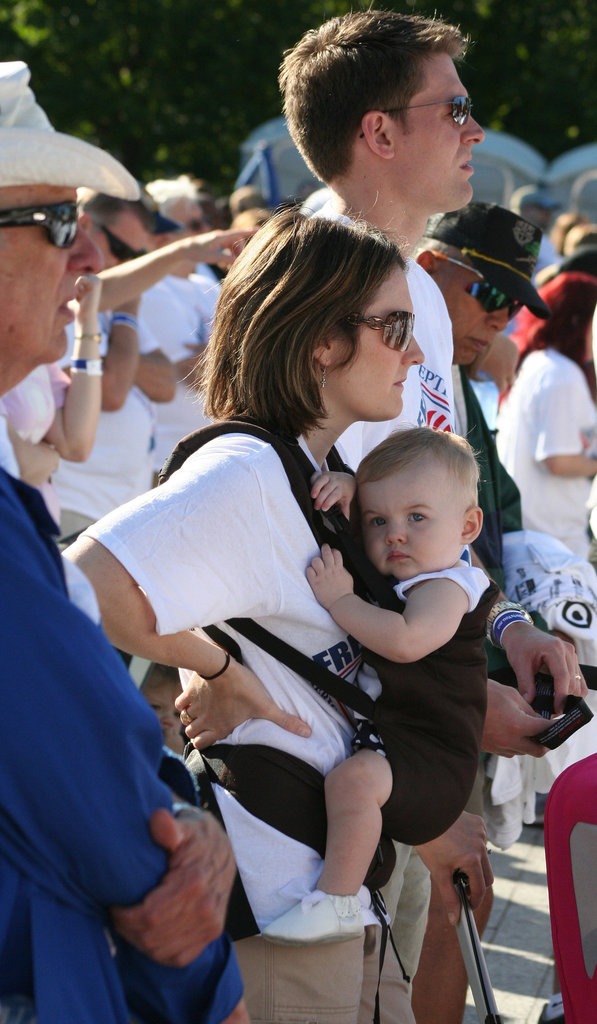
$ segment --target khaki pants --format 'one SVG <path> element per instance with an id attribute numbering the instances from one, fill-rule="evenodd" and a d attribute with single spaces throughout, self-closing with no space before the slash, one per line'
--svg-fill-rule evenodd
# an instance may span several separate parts
<path id="1" fill-rule="evenodd" d="M 392 925 L 392 933 L 397 950 L 404 968 L 410 979 L 409 992 L 412 987 L 412 981 L 417 970 L 426 927 L 431 888 L 429 872 L 413 848 L 396 842 L 397 864 L 388 884 L 381 890 Z"/>
<path id="2" fill-rule="evenodd" d="M 340 943 L 330 943 L 299 947 L 272 944 L 257 936 L 234 943 L 245 986 L 245 999 L 252 1024 L 371 1024 L 379 975 L 379 947 L 381 928 L 369 925 L 363 937 Z M 409 991 L 389 941 L 384 962 L 380 992 L 380 1010 L 381 1024 L 414 1024 Z"/>

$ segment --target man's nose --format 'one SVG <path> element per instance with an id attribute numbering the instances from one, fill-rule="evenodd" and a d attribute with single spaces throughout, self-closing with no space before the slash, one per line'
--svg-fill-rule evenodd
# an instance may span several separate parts
<path id="1" fill-rule="evenodd" d="M 507 307 L 487 313 L 487 321 L 498 331 L 504 331 L 509 321 L 509 312 Z"/>
<path id="2" fill-rule="evenodd" d="M 472 141 L 473 144 L 479 144 L 485 139 L 485 133 L 483 129 L 475 119 L 470 115 L 466 123 L 463 127 L 462 137 L 468 141 Z"/>
<path id="3" fill-rule="evenodd" d="M 95 274 L 104 268 L 104 260 L 100 251 L 84 228 L 79 223 L 74 243 L 69 253 L 69 269 L 79 274 Z"/>

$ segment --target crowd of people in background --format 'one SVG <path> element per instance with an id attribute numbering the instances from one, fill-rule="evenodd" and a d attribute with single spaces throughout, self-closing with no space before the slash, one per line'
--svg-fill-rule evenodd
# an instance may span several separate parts
<path id="1" fill-rule="evenodd" d="M 484 131 L 474 119 L 459 64 L 467 48 L 460 31 L 441 20 L 371 10 L 333 19 L 308 33 L 284 57 L 280 80 L 288 126 L 299 150 L 327 189 L 315 199 L 293 195 L 277 210 L 251 185 L 223 197 L 205 181 L 186 172 L 142 184 L 98 149 L 68 168 L 65 137 L 53 132 L 28 86 L 29 70 L 21 63 L 0 65 L 0 150 L 3 136 L 15 147 L 12 167 L 0 163 L 0 288 L 10 294 L 15 258 L 4 244 L 37 224 L 37 244 L 70 254 L 72 287 L 34 352 L 25 316 L 36 318 L 34 279 L 11 324 L 9 305 L 0 351 L 6 368 L 0 400 L 1 495 L 15 548 L 4 566 L 4 588 L 16 577 L 14 618 L 30 608 L 40 615 L 53 602 L 54 631 L 76 630 L 85 639 L 61 661 L 49 654 L 45 629 L 26 654 L 16 629 L 9 657 L 16 678 L 26 672 L 28 716 L 52 664 L 50 696 L 74 701 L 73 740 L 95 728 L 84 696 L 106 684 L 89 758 L 59 766 L 63 737 L 52 746 L 52 718 L 44 726 L 43 766 L 91 788 L 114 743 L 110 700 L 131 716 L 129 734 L 106 782 L 106 801 L 116 801 L 119 771 L 133 777 L 113 819 L 100 821 L 127 857 L 126 842 L 144 867 L 112 884 L 122 860 L 100 844 L 93 858 L 86 845 L 69 838 L 88 868 L 73 886 L 60 837 L 45 847 L 53 817 L 35 800 L 42 827 L 0 785 L 0 840 L 15 909 L 0 915 L 0 1009 L 25 1023 L 72 1019 L 81 990 L 55 994 L 49 981 L 47 953 L 30 943 L 19 915 L 27 904 L 44 941 L 80 926 L 83 950 L 105 943 L 82 979 L 101 1000 L 80 1022 L 319 1020 L 322 1024 L 369 1024 L 378 996 L 382 1024 L 461 1024 L 467 984 L 453 928 L 459 910 L 453 871 L 464 869 L 480 932 L 493 905 L 487 838 L 506 849 L 562 764 L 532 739 L 545 727 L 531 705 L 540 667 L 553 677 L 558 712 L 568 696 L 588 696 L 579 663 L 597 664 L 597 635 L 562 617 L 569 601 L 597 613 L 597 410 L 592 335 L 597 304 L 597 226 L 580 213 L 563 210 L 539 182 L 517 191 L 509 206 L 472 200 L 471 156 Z M 188 859 L 217 861 L 203 893 L 210 938 L 181 952 L 193 923 L 178 878 Z M 141 910 L 161 877 L 176 879 L 180 934 L 173 954 L 160 932 L 176 929 L 174 917 Z M 238 871 L 224 932 L 224 911 L 232 887 L 231 852 L 215 823 L 198 835 L 195 787 L 227 830 Z M 175 472 L 158 475 L 181 439 L 210 424 L 232 420 L 224 434 L 200 433 Z M 158 772 L 160 733 L 122 666 L 143 659 L 141 677 L 135 679 L 174 758 Z M 424 438 L 405 470 L 389 440 L 408 427 Z M 468 438 L 442 457 L 424 454 L 429 430 Z M 48 162 L 20 177 L 30 144 L 53 146 Z M 518 770 L 517 798 L 505 809 L 497 789 Z M 46 563 L 53 519 L 64 554 L 51 568 Z M 369 715 L 333 687 L 359 689 L 375 711 Z M 456 448 L 468 467 L 436 486 Z M 19 864 L 22 835 L 48 862 Z M 75 934 L 57 946 L 75 973 Z M 400 956 L 379 960 L 389 926 Z M 96 887 L 98 852 L 107 858 L 106 884 Z M 68 779 L 60 791 L 66 806 L 80 808 Z M 294 654 L 322 670 L 317 683 Z M 12 962 L 11 938 L 17 928 L 20 965 Z M 27 575 L 18 566 L 17 550 L 28 547 Z M 169 815 L 181 803 L 184 836 Z M 24 335 L 24 356 L 13 370 L 19 335 Z M 372 566 L 363 569 L 357 526 Z M 136 810 L 120 837 L 127 800 Z M 380 451 L 390 463 L 368 476 Z M 26 259 L 16 268 L 25 283 L 32 270 Z M 405 629 L 404 645 L 386 640 Z"/>
<path id="2" fill-rule="evenodd" d="M 103 257 L 103 269 L 126 266 L 126 276 L 99 274 L 95 301 L 102 310 L 92 332 L 96 339 L 93 355 L 102 360 L 103 379 L 72 372 L 71 364 L 81 349 L 78 325 L 67 326 L 67 349 L 61 361 L 37 370 L 0 401 L 9 441 L 0 452 L 5 468 L 17 468 L 21 478 L 40 487 L 67 540 L 101 517 L 156 484 L 159 471 L 179 440 L 210 420 L 203 414 L 201 367 L 223 278 L 239 246 L 273 214 L 256 186 L 244 186 L 222 198 L 204 180 L 183 174 L 146 183 L 140 200 L 130 202 L 80 188 L 78 202 L 80 222 L 91 234 Z M 590 477 L 595 439 L 595 375 L 592 346 L 593 280 L 597 280 L 597 228 L 583 213 L 559 212 L 560 205 L 542 186 L 527 186 L 513 194 L 510 208 L 541 230 L 541 243 L 533 278 L 540 290 L 545 285 L 549 309 L 559 315 L 543 328 L 530 311 L 503 328 L 516 344 L 501 348 L 501 338 L 478 352 L 468 371 L 492 426 L 498 400 L 505 405 L 500 416 L 500 455 L 519 486 L 525 490 L 524 526 L 540 529 L 550 522 L 551 532 L 586 556 L 591 539 L 586 512 Z M 513 462 L 524 457 L 512 431 L 521 427 L 525 445 L 532 442 L 528 431 L 520 426 L 521 413 L 511 412 L 518 393 L 527 404 L 528 385 L 521 381 L 510 399 L 509 392 L 531 348 L 561 352 L 581 369 L 579 402 L 574 402 L 569 391 L 560 389 L 556 400 L 571 434 L 566 440 L 551 418 L 553 440 L 516 470 Z M 85 396 L 84 426 L 69 416 L 70 445 L 47 418 L 52 405 L 62 409 L 72 381 L 102 395 L 98 421 L 94 401 Z M 576 537 L 557 525 L 543 492 L 552 485 L 551 498 L 578 522 Z M 287 203 L 311 210 L 310 197 L 289 197 Z M 546 444 L 535 414 L 526 406 L 526 416 Z M 163 262 L 140 259 L 167 246 Z M 552 414 L 554 406 L 548 389 L 541 398 Z M 490 382 L 493 401 L 486 398 L 482 382 Z M 569 456 L 578 456 L 578 472 L 571 471 Z M 108 310 L 111 289 L 115 289 L 116 309 Z M 577 487 L 572 501 L 563 492 L 571 485 Z M 321 208 L 323 197 L 318 192 L 312 210 Z M 570 423 L 569 408 L 584 422 Z M 176 245 L 185 238 L 193 242 L 189 249 Z M 530 506 L 532 501 L 544 511 L 537 517 Z"/>

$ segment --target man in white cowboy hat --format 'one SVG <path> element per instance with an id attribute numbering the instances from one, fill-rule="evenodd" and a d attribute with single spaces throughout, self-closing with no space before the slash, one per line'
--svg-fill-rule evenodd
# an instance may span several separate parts
<path id="1" fill-rule="evenodd" d="M 76 1022 L 83 1024 L 127 1024 L 131 1020 L 246 1022 L 240 975 L 222 922 L 234 872 L 226 837 L 210 815 L 188 805 L 172 806 L 172 779 L 180 796 L 195 800 L 185 772 L 159 780 L 169 762 L 162 762 L 161 729 L 97 624 L 68 598 L 62 561 L 52 540 L 55 526 L 34 490 L 0 469 L 0 515 L 4 529 L 0 552 L 1 636 L 5 685 L 2 695 L 0 793 L 0 1007 L 1 1021 Z M 21 62 L 0 64 L 0 385 L 6 391 L 39 364 L 61 357 L 77 275 L 100 269 L 100 254 L 76 222 L 75 187 L 85 186 L 127 199 L 138 198 L 138 184 L 115 159 L 91 145 L 54 131 L 29 88 L 29 69 Z"/>

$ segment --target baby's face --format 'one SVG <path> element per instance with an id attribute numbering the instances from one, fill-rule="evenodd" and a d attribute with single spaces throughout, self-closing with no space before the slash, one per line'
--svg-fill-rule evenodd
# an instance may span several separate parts
<path id="1" fill-rule="evenodd" d="M 438 571 L 452 566 L 457 562 L 466 543 L 464 528 L 465 513 L 470 504 L 459 485 L 443 466 L 432 463 L 399 472 L 381 480 L 362 484 L 359 489 L 363 541 L 367 555 L 381 573 L 393 576 L 399 581 L 410 579 L 418 574 Z"/>
<path id="2" fill-rule="evenodd" d="M 154 667 L 152 679 L 143 686 L 143 695 L 158 717 L 162 730 L 164 744 L 177 753 L 182 754 L 186 742 L 181 734 L 180 715 L 175 706 L 174 701 L 181 691 L 180 684 L 163 677 L 159 669 Z"/>

